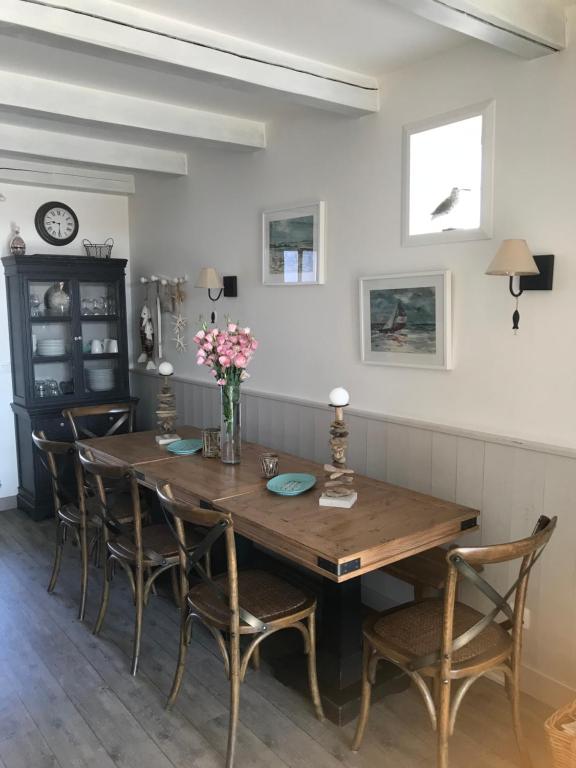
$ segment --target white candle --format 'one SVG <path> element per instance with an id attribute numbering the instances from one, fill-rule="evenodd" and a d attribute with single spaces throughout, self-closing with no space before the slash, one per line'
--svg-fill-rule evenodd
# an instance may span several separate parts
<path id="1" fill-rule="evenodd" d="M 333 406 L 341 407 L 348 405 L 349 401 L 349 394 L 347 390 L 341 387 L 337 387 L 332 390 L 329 395 L 329 403 Z"/>
<path id="2" fill-rule="evenodd" d="M 169 376 L 173 374 L 174 370 L 173 365 L 166 361 L 161 363 L 158 369 L 159 374 L 163 376 Z"/>

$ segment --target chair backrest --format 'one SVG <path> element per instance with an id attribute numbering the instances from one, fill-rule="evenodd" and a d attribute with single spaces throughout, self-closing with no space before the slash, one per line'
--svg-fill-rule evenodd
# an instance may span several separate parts
<path id="1" fill-rule="evenodd" d="M 221 589 L 197 562 L 209 552 L 213 544 L 223 535 L 225 540 L 228 578 L 227 602 L 230 613 L 230 632 L 238 633 L 241 610 L 239 606 L 237 562 L 233 523 L 230 515 L 215 510 L 205 509 L 175 500 L 171 487 L 168 483 L 157 484 L 157 494 L 169 524 L 178 542 L 181 594 L 185 595 L 189 588 L 187 576 L 191 558 L 195 563 L 195 568 L 205 582 L 210 583 L 216 595 Z M 196 546 L 192 558 L 188 557 L 185 523 L 200 528 L 206 529 L 206 534 L 202 542 Z"/>
<path id="2" fill-rule="evenodd" d="M 67 503 L 73 503 L 83 509 L 82 479 L 81 472 L 77 459 L 75 443 L 48 440 L 43 431 L 32 431 L 32 439 L 37 449 L 45 455 L 45 465 L 49 472 L 55 510 L 59 512 Z M 70 467 L 70 462 L 73 462 L 76 485 L 75 489 L 68 488 L 63 477 L 64 473 Z"/>
<path id="3" fill-rule="evenodd" d="M 75 440 L 108 436 L 115 434 L 126 424 L 125 432 L 134 432 L 136 404 L 132 402 L 123 402 L 97 405 L 79 406 L 63 410 L 63 416 L 69 420 Z M 107 415 L 111 418 L 105 429 L 99 430 L 100 434 L 96 434 L 93 430 L 86 426 L 86 420 L 94 417 Z"/>
<path id="4" fill-rule="evenodd" d="M 93 491 L 96 513 L 104 523 L 102 527 L 104 541 L 108 542 L 112 536 L 119 535 L 125 536 L 133 544 L 136 555 L 141 562 L 143 555 L 141 509 L 138 485 L 134 470 L 128 465 L 112 465 L 99 462 L 88 449 L 78 448 L 78 455 L 81 466 L 84 473 L 85 483 Z M 131 518 L 129 524 L 118 524 L 113 503 L 113 496 L 117 494 L 117 484 L 111 492 L 107 487 L 105 480 L 124 481 L 131 501 Z"/>
<path id="5" fill-rule="evenodd" d="M 441 653 L 441 664 L 448 670 L 453 653 L 473 640 L 502 613 L 506 618 L 500 625 L 511 632 L 513 641 L 513 653 L 519 658 L 522 642 L 522 630 L 528 583 L 532 568 L 548 543 L 556 527 L 557 518 L 550 519 L 542 515 L 538 521 L 531 536 L 523 539 L 503 544 L 475 547 L 456 547 L 448 551 L 446 558 L 448 566 L 444 602 L 443 631 Z M 459 575 L 474 586 L 491 601 L 492 606 L 474 626 L 465 631 L 457 638 L 453 638 L 454 614 L 457 585 Z M 473 566 L 517 561 L 520 561 L 517 578 L 504 594 L 499 594 Z M 515 608 L 509 607 L 513 599 Z"/>

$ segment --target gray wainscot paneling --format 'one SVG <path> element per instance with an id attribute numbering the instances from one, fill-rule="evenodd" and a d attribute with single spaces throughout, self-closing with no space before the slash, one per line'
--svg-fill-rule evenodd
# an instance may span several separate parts
<path id="1" fill-rule="evenodd" d="M 531 624 L 525 631 L 523 688 L 554 707 L 576 697 L 576 450 L 348 409 L 346 416 L 350 431 L 349 463 L 357 472 L 481 510 L 481 530 L 462 538 L 461 544 L 493 543 L 521 537 L 529 533 L 539 514 L 559 515 L 559 529 L 547 552 L 534 570 L 528 600 Z M 253 391 L 246 388 L 243 394 L 243 432 L 245 439 L 321 462 L 329 458 L 328 431 L 331 415 L 326 405 Z M 202 427 L 219 424 L 219 390 L 212 384 L 173 377 L 180 422 Z M 378 608 L 412 598 L 411 589 L 378 571 L 363 578 L 364 601 Z M 140 398 L 138 417 L 140 428 L 153 428 L 159 377 L 139 370 L 132 373 L 132 392 Z M 503 590 L 514 575 L 511 568 L 497 566 L 486 572 L 496 587 Z M 461 597 L 473 603 L 478 597 L 466 589 Z"/>

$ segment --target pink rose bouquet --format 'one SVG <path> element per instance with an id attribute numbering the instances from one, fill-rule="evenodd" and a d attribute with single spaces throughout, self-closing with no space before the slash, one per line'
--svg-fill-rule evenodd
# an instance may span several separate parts
<path id="1" fill-rule="evenodd" d="M 196 355 L 196 364 L 207 366 L 216 379 L 218 386 L 237 385 L 249 376 L 246 369 L 258 346 L 258 342 L 254 338 L 249 328 L 243 328 L 234 323 L 228 323 L 226 329 L 208 328 L 205 324 L 192 339 L 198 348 Z"/>

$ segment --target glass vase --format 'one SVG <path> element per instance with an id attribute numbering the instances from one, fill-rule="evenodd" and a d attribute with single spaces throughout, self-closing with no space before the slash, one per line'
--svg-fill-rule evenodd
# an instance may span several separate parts
<path id="1" fill-rule="evenodd" d="M 228 464 L 236 464 L 240 462 L 241 452 L 241 429 L 240 406 L 240 383 L 232 383 L 221 386 L 221 431 L 220 436 L 221 462 Z"/>

